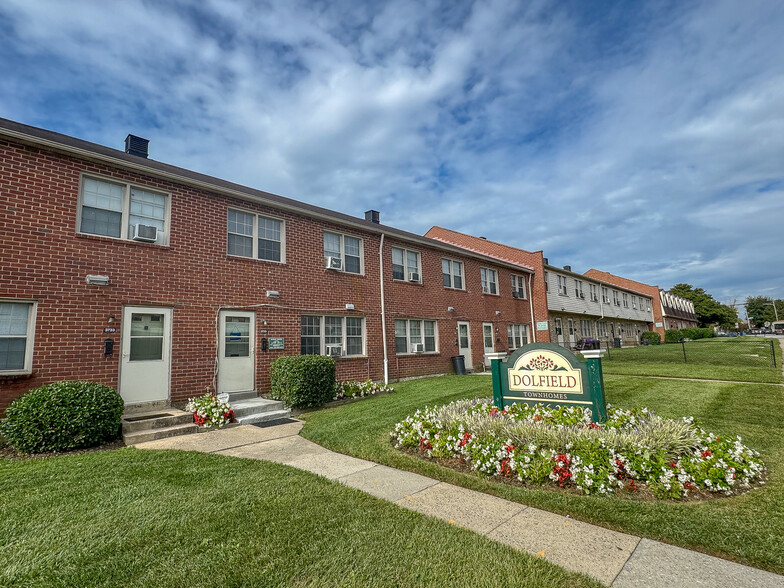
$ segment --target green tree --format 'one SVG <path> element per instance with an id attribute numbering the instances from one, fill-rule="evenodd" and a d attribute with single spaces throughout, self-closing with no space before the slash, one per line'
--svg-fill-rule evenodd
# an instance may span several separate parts
<path id="1" fill-rule="evenodd" d="M 764 322 L 774 322 L 777 311 L 779 320 L 784 320 L 784 300 L 778 299 L 774 301 L 772 298 L 764 296 L 749 296 L 746 300 L 746 309 L 749 319 L 753 326 L 758 328 L 764 326 Z M 775 303 L 775 311 L 773 305 Z"/>
<path id="2" fill-rule="evenodd" d="M 674 286 L 668 290 L 673 294 L 691 300 L 694 304 L 696 317 L 697 316 L 699 327 L 708 327 L 714 325 L 725 327 L 732 327 L 739 321 L 736 310 L 730 306 L 722 304 L 716 300 L 702 288 L 695 288 L 689 284 L 682 283 Z"/>

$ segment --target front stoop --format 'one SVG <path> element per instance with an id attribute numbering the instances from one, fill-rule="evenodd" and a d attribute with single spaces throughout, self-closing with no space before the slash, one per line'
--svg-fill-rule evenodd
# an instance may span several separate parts
<path id="1" fill-rule="evenodd" d="M 148 441 L 199 432 L 199 428 L 193 421 L 192 413 L 170 408 L 166 408 L 157 411 L 139 412 L 127 412 L 123 415 L 122 424 L 123 441 L 127 446 Z"/>
<path id="2" fill-rule="evenodd" d="M 282 402 L 257 397 L 255 391 L 247 392 L 228 393 L 229 397 L 228 402 L 235 414 L 236 422 L 241 425 L 247 425 L 268 422 L 290 418 L 290 409 L 286 409 Z"/>

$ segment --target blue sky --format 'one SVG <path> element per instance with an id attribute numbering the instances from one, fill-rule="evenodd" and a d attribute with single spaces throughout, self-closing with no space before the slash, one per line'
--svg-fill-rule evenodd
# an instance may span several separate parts
<path id="1" fill-rule="evenodd" d="M 272 1 L 136 2 L 5 0 L 0 7 L 0 116 L 119 148 L 128 132 L 150 138 L 152 158 L 358 216 L 371 207 L 380 210 L 382 222 L 421 234 L 435 224 L 532 250 L 543 249 L 551 263 L 583 271 L 594 267 L 664 287 L 683 281 L 703 287 L 725 303 L 752 293 L 784 298 L 784 4 L 778 1 L 640 2 L 448 2 Z"/>

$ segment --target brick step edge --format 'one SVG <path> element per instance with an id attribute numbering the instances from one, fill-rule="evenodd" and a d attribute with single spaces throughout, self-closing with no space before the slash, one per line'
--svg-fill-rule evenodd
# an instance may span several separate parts
<path id="1" fill-rule="evenodd" d="M 122 426 L 122 431 L 124 435 L 138 432 L 159 429 L 179 425 L 193 423 L 193 414 L 189 412 L 184 412 L 180 414 L 170 414 L 155 418 L 129 422 L 123 419 Z M 130 415 L 131 418 L 137 415 Z"/>
<path id="2" fill-rule="evenodd" d="M 138 443 L 188 434 L 196 433 L 200 430 L 196 424 L 191 423 L 189 424 L 183 424 L 155 429 L 139 431 L 123 435 L 123 440 L 126 445 L 134 445 Z"/>
<path id="3" fill-rule="evenodd" d="M 286 419 L 290 418 L 290 410 L 286 409 L 284 410 L 272 411 L 255 414 L 238 418 L 237 421 L 239 425 L 248 425 Z"/>

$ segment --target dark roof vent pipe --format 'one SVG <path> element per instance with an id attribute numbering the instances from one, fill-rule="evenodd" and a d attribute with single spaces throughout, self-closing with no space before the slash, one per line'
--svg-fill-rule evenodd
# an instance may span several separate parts
<path id="1" fill-rule="evenodd" d="M 572 269 L 570 265 L 566 265 L 562 267 L 564 268 L 563 269 L 570 272 L 572 271 Z"/>
<path id="2" fill-rule="evenodd" d="M 125 153 L 145 158 L 148 158 L 148 150 L 149 140 L 130 134 L 128 134 L 125 140 Z"/>
<path id="3" fill-rule="evenodd" d="M 369 210 L 365 212 L 365 220 L 376 224 L 380 224 L 380 215 L 379 211 L 373 210 Z"/>

